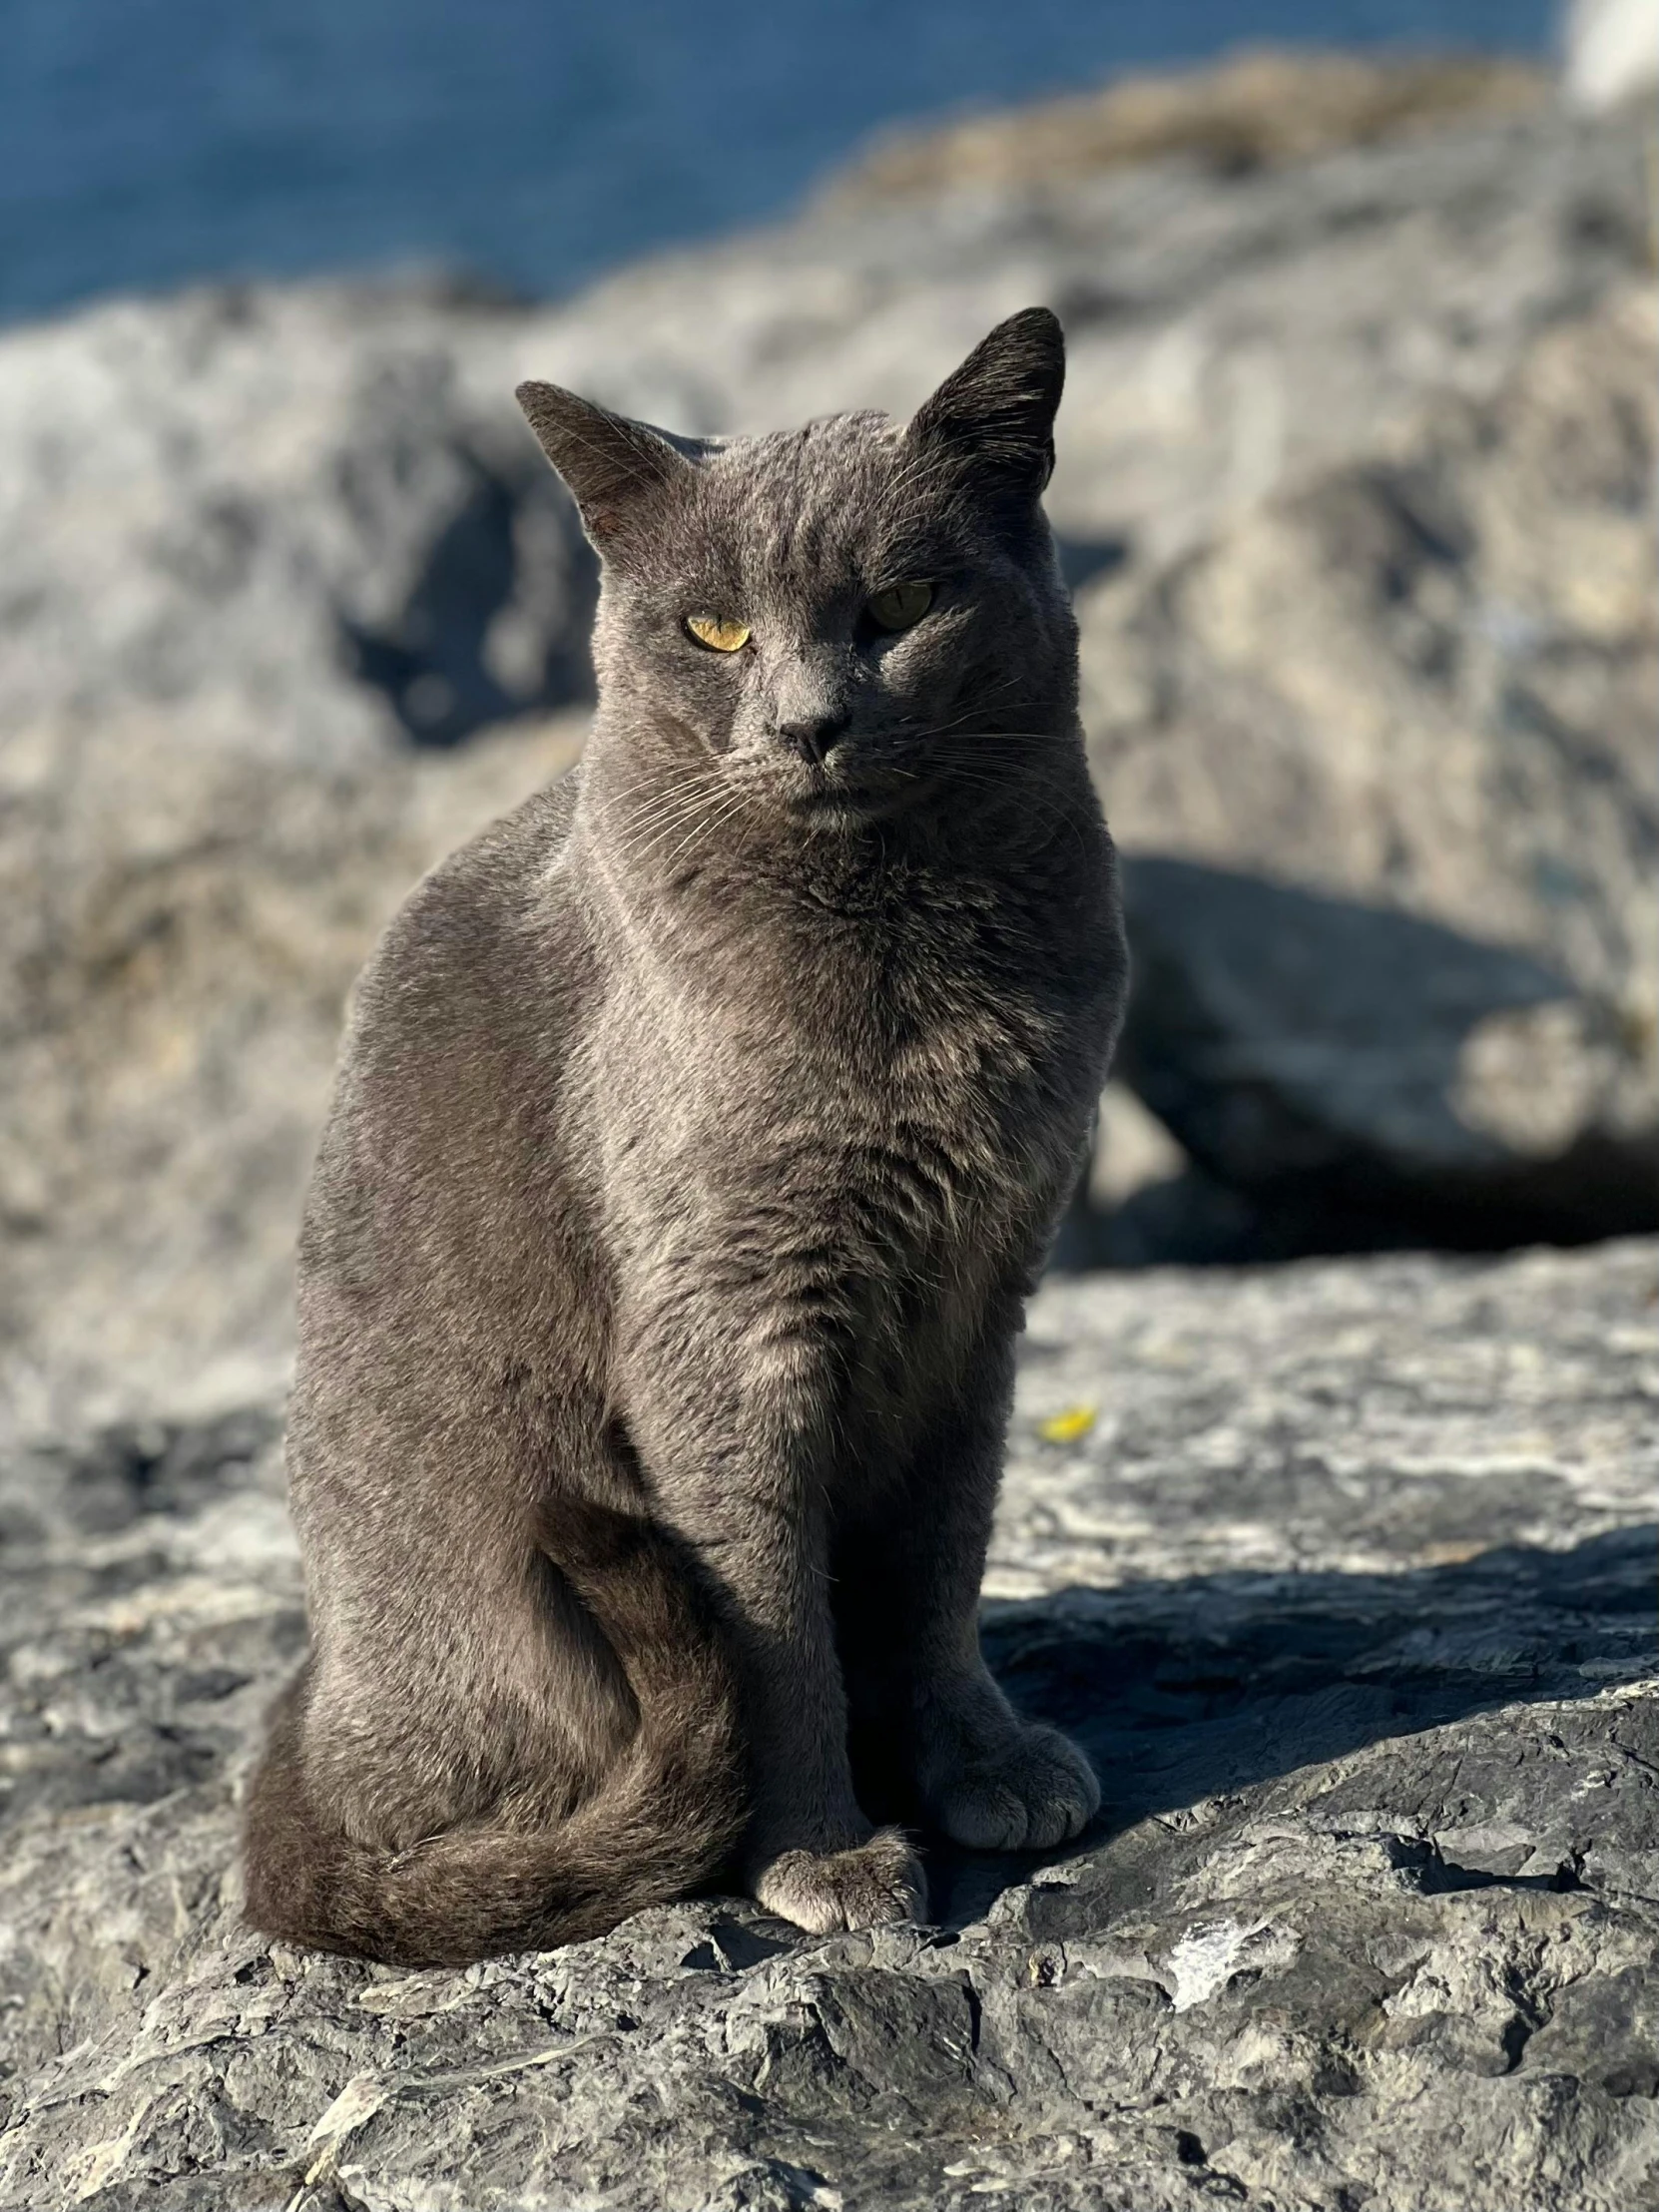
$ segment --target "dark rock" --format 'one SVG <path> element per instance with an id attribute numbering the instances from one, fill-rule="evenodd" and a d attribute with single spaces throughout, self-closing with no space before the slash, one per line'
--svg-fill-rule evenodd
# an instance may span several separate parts
<path id="1" fill-rule="evenodd" d="M 300 2212 L 407 2207 L 956 2208 L 999 2198 L 1056 2211 L 1182 2212 L 1198 2201 L 1320 2212 L 1532 2212 L 1645 2203 L 1659 2180 L 1659 1657 L 1653 1614 L 1659 1242 L 1482 1264 L 1393 1258 L 1233 1276 L 1164 1274 L 1053 1285 L 1034 1304 L 985 1605 L 986 1650 L 1016 1698 L 1089 1742 L 1108 1798 L 1096 1830 L 1051 1860 L 931 1852 L 933 1926 L 816 1940 L 726 1897 L 643 1914 L 600 1941 L 456 1972 L 405 1973 L 265 1944 L 236 1920 L 234 1801 L 260 1712 L 300 1640 L 296 1561 L 280 1506 L 274 1416 L 103 1437 L 4 1462 L 5 1853 L 0 1868 L 0 2204 Z M 1099 1417 L 1063 1444 L 1043 1439 L 1046 1417 L 1085 1404 Z"/>
<path id="2" fill-rule="evenodd" d="M 1523 1240 L 1577 1241 L 1659 1226 L 1659 1131 L 1622 1143 L 1571 1114 L 1539 1158 L 1466 1110 L 1469 1043 L 1511 1018 L 1544 1009 L 1567 1017 L 1552 1065 L 1537 1071 L 1515 1110 L 1550 1118 L 1542 1081 L 1580 1098 L 1587 1072 L 1568 1044 L 1574 1020 L 1581 1054 L 1622 1051 L 1617 1031 L 1597 1038 L 1571 980 L 1519 949 L 1476 942 L 1437 923 L 1184 861 L 1139 855 L 1124 869 L 1136 971 L 1134 1004 L 1117 1068 L 1224 1194 L 1243 1202 L 1236 1255 L 1275 1239 L 1274 1255 L 1423 1245 L 1492 1250 Z M 1226 1228 L 1213 1207 L 1209 1224 L 1210 1258 L 1229 1257 Z M 1175 1256 L 1169 1222 L 1159 1256 Z"/>

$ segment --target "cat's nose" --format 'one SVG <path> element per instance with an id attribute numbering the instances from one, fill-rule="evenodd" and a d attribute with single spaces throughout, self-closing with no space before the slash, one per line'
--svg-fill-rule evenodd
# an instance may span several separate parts
<path id="1" fill-rule="evenodd" d="M 822 767 L 837 742 L 847 730 L 850 718 L 846 711 L 838 710 L 801 716 L 778 724 L 777 735 L 786 746 L 814 765 Z"/>

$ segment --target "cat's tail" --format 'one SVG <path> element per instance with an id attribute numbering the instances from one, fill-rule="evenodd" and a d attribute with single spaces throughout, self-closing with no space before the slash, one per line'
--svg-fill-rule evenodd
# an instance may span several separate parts
<path id="1" fill-rule="evenodd" d="M 602 1786 L 555 1827 L 526 1828 L 501 1815 L 457 1826 L 396 1854 L 376 1849 L 320 1823 L 306 1801 L 301 1750 L 303 1676 L 274 1716 L 269 1749 L 249 1793 L 246 1824 L 247 1918 L 267 1935 L 409 1966 L 465 1964 L 485 1955 L 544 1948 L 605 1934 L 633 1912 L 686 1895 L 717 1875 L 738 1842 L 749 1811 L 738 1703 L 726 1637 L 667 1534 L 630 1512 L 564 1499 L 543 1529 L 543 1546 L 592 1613 L 627 1675 L 641 1718 L 631 1746 Z"/>

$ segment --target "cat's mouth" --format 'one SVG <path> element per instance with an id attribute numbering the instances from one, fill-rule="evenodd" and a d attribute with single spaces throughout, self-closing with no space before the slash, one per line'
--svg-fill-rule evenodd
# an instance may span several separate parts
<path id="1" fill-rule="evenodd" d="M 937 776 L 861 760 L 841 768 L 832 763 L 809 769 L 790 797 L 791 810 L 819 821 L 832 822 L 838 817 L 848 822 L 884 819 L 906 812 L 929 796 L 938 784 Z"/>
<path id="2" fill-rule="evenodd" d="M 929 787 L 917 782 L 900 787 L 849 785 L 829 786 L 798 798 L 793 804 L 795 813 L 807 815 L 817 823 L 860 824 L 889 819 L 907 813 L 926 797 Z"/>

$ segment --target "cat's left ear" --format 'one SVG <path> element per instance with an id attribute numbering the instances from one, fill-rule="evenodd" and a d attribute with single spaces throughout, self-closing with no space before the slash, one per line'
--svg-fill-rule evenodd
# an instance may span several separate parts
<path id="1" fill-rule="evenodd" d="M 528 381 L 518 385 L 515 395 L 545 455 L 570 489 L 590 538 L 603 555 L 660 509 L 663 495 L 691 477 L 694 464 L 662 433 L 644 423 L 616 413 L 552 383 Z"/>
<path id="2" fill-rule="evenodd" d="M 1064 338 L 1058 318 L 1047 308 L 1033 306 L 998 324 L 913 416 L 906 433 L 908 442 L 921 451 L 957 464 L 973 478 L 1017 500 L 1034 503 L 1050 478 L 1054 462 L 1053 425 L 1064 382 Z"/>

